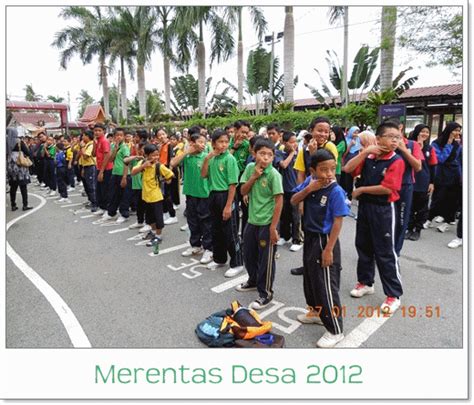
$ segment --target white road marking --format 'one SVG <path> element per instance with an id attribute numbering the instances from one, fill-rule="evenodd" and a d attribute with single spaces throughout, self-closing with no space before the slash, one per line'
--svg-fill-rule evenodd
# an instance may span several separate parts
<path id="1" fill-rule="evenodd" d="M 129 230 L 129 228 L 127 227 L 125 228 L 124 228 L 113 230 L 108 232 L 109 234 L 113 234 Z"/>
<path id="2" fill-rule="evenodd" d="M 79 218 L 84 219 L 93 217 L 96 215 L 90 214 L 88 215 L 82 216 Z"/>
<path id="3" fill-rule="evenodd" d="M 127 238 L 127 241 L 141 240 L 143 235 L 144 234 L 140 234 Z"/>
<path id="4" fill-rule="evenodd" d="M 108 227 L 121 225 L 121 224 L 114 221 L 111 221 L 103 223 L 100 225 L 103 227 Z"/>
<path id="5" fill-rule="evenodd" d="M 221 293 L 234 287 L 248 280 L 248 275 L 246 274 L 223 283 L 212 288 L 210 290 L 216 293 Z"/>
<path id="6" fill-rule="evenodd" d="M 74 314 L 66 303 L 56 291 L 37 273 L 21 258 L 7 241 L 6 248 L 7 255 L 15 265 L 33 284 L 44 296 L 56 312 L 65 328 L 73 346 L 77 348 L 91 348 L 92 346 L 80 324 Z M 28 212 L 14 219 L 7 224 L 6 231 L 15 223 L 25 217 L 32 214 L 43 207 L 47 203 L 44 197 L 31 193 L 27 194 L 39 198 L 41 202 L 39 206 Z"/>
<path id="7" fill-rule="evenodd" d="M 82 201 L 81 203 L 76 203 L 64 205 L 61 206 L 61 208 L 71 207 L 83 205 Z"/>
<path id="8" fill-rule="evenodd" d="M 149 240 L 145 240 L 141 241 L 137 243 L 135 243 L 135 246 L 142 246 L 149 242 Z"/>
<path id="9" fill-rule="evenodd" d="M 57 196 L 45 197 L 47 201 L 48 200 L 53 200 L 61 198 L 60 195 L 55 195 Z"/>
<path id="10" fill-rule="evenodd" d="M 85 213 L 89 213 L 92 212 L 88 209 L 85 208 L 76 210 L 70 209 L 69 211 L 74 213 L 74 215 L 77 215 Z"/>
<path id="11" fill-rule="evenodd" d="M 78 221 L 79 220 L 74 220 L 74 223 L 77 223 Z"/>
<path id="12" fill-rule="evenodd" d="M 383 317 L 382 314 L 379 316 L 375 315 L 367 318 L 347 335 L 346 335 L 344 339 L 336 345 L 336 347 L 355 348 L 359 347 L 389 319 L 392 317 L 390 316 Z"/>
<path id="13" fill-rule="evenodd" d="M 160 249 L 159 254 L 160 255 L 164 254 L 178 250 L 182 249 L 186 247 L 190 246 L 188 242 L 187 243 L 164 249 Z M 155 255 L 152 251 L 151 253 L 147 254 L 152 257 L 154 256 L 158 256 L 159 255 Z M 146 242 L 148 242 L 147 240 Z"/>

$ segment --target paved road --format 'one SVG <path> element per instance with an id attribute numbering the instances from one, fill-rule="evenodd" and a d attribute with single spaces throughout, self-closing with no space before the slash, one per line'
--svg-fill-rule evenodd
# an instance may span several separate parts
<path id="1" fill-rule="evenodd" d="M 236 298 L 245 306 L 255 298 L 255 292 L 239 293 L 229 283 L 236 285 L 240 276 L 230 280 L 223 277 L 223 270 L 209 271 L 192 259 L 180 257 L 188 236 L 178 228 L 185 222 L 182 211 L 178 211 L 179 224 L 166 227 L 160 256 L 150 256 L 150 249 L 133 239 L 138 232 L 124 229 L 126 224 L 110 227 L 94 225 L 86 212 L 76 215 L 72 212 L 81 206 L 61 206 L 48 199 L 44 206 L 12 225 L 7 233 L 7 241 L 23 260 L 57 292 L 73 313 L 92 346 L 96 348 L 202 348 L 194 333 L 194 326 L 211 313 L 227 307 Z M 355 220 L 346 218 L 342 232 L 343 272 L 341 279 L 341 299 L 346 308 L 344 322 L 345 334 L 351 336 L 347 344 L 370 348 L 413 348 L 434 347 L 453 348 L 462 346 L 462 249 L 452 250 L 445 246 L 454 237 L 455 227 L 442 234 L 433 229 L 425 230 L 419 242 L 406 241 L 400 262 L 405 293 L 401 305 L 416 307 L 416 314 L 399 311 L 391 318 L 367 320 L 372 308 L 377 308 L 384 298 L 378 275 L 376 279 L 376 294 L 359 299 L 350 298 L 349 292 L 356 280 L 355 268 L 357 257 L 354 245 Z M 9 257 L 6 262 L 6 290 L 7 348 L 72 347 L 71 341 L 62 322 L 48 301 L 17 267 Z M 305 308 L 301 277 L 291 276 L 288 269 L 301 263 L 302 252 L 294 253 L 284 247 L 280 249 L 274 288 L 275 296 L 272 305 L 260 312 L 265 318 L 274 322 L 274 332 L 285 335 L 287 348 L 311 348 L 324 332 L 321 326 L 299 324 L 295 319 Z M 7 205 L 7 222 L 24 214 L 20 210 L 12 213 Z M 428 318 L 424 309 L 433 306 L 434 316 Z M 31 205 L 40 205 L 40 198 L 30 196 Z M 79 195 L 73 195 L 73 203 L 80 203 L 85 199 Z M 366 340 L 358 339 L 364 331 L 371 334 Z M 30 193 L 40 194 L 38 189 L 30 186 Z M 435 307 L 439 305 L 439 318 Z"/>

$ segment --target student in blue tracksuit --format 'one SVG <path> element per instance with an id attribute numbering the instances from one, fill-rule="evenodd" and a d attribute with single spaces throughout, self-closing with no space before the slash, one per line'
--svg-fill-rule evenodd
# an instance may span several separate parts
<path id="1" fill-rule="evenodd" d="M 294 189 L 294 194 L 290 202 L 296 206 L 304 200 L 304 239 L 303 262 L 304 266 L 303 281 L 305 299 L 309 309 L 307 313 L 298 315 L 299 322 L 310 324 L 323 324 L 327 330 L 317 343 L 317 347 L 328 348 L 333 347 L 344 338 L 343 329 L 341 307 L 339 296 L 341 265 L 341 251 L 338 238 L 342 227 L 343 217 L 349 215 L 349 208 L 346 202 L 346 194 L 336 181 L 336 171 L 337 163 L 333 153 L 323 149 L 316 152 L 311 158 L 310 168 L 311 174 L 305 181 Z"/>
<path id="2" fill-rule="evenodd" d="M 461 126 L 455 122 L 448 122 L 444 130 L 432 144 L 438 158 L 438 165 L 435 173 L 434 190 L 429 216 L 430 221 L 439 216 L 443 218 L 445 224 L 441 224 L 437 229 L 444 233 L 449 223 L 454 223 L 456 211 L 459 207 L 462 196 L 461 180 L 461 159 L 462 155 L 461 136 Z"/>
<path id="3" fill-rule="evenodd" d="M 396 217 L 395 203 L 398 199 L 405 167 L 404 161 L 395 151 L 403 138 L 396 123 L 386 122 L 378 126 L 376 131 L 377 145 L 371 145 L 346 164 L 343 169 L 346 173 L 350 173 L 354 176 L 361 175 L 359 187 L 353 191 L 353 198 L 359 199 L 358 215 L 356 229 L 356 248 L 358 253 L 357 274 L 358 281 L 354 289 L 350 292 L 353 297 L 359 298 L 365 295 L 374 293 L 375 264 L 376 262 L 386 298 L 381 308 L 384 313 L 393 313 L 400 305 L 400 298 L 403 293 L 398 256 L 395 251 Z"/>

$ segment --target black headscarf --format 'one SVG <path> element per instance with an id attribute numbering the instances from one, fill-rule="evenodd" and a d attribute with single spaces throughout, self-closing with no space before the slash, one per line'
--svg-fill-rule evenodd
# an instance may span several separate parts
<path id="1" fill-rule="evenodd" d="M 431 132 L 431 128 L 428 126 L 424 124 L 417 124 L 414 129 L 409 136 L 408 139 L 412 140 L 416 142 L 417 142 L 418 138 L 419 135 L 422 130 L 426 128 Z M 430 137 L 429 137 L 424 141 L 424 145 L 422 146 L 426 146 L 430 141 Z"/>
<path id="2" fill-rule="evenodd" d="M 438 135 L 437 142 L 441 147 L 444 147 L 447 143 L 450 135 L 454 130 L 458 128 L 462 128 L 462 126 L 456 122 L 451 121 L 447 123 L 445 128 L 444 129 L 441 134 Z"/>

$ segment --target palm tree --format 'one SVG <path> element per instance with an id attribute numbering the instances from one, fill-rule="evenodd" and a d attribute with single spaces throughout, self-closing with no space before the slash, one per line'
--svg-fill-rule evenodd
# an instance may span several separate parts
<path id="1" fill-rule="evenodd" d="M 54 103 L 63 103 L 65 101 L 64 97 L 58 96 L 48 95 L 46 99 Z"/>
<path id="2" fill-rule="evenodd" d="M 239 6 L 231 6 L 226 8 L 226 12 L 229 20 L 234 24 L 237 24 L 238 30 L 237 60 L 237 70 L 238 82 L 237 86 L 238 92 L 238 108 L 242 109 L 243 99 L 244 76 L 243 71 L 243 46 L 242 23 L 242 15 L 243 7 Z M 261 8 L 253 6 L 248 7 L 251 16 L 252 22 L 257 34 L 260 43 L 267 28 L 267 22 L 264 16 Z"/>
<path id="3" fill-rule="evenodd" d="M 219 62 L 228 60 L 232 54 L 234 47 L 234 42 L 228 22 L 218 14 L 219 7 L 204 6 L 190 7 L 185 7 L 181 6 L 176 8 L 176 14 L 171 29 L 177 33 L 176 43 L 179 50 L 178 61 L 181 70 L 186 71 L 190 65 L 192 52 L 196 56 L 198 67 L 199 99 L 199 110 L 205 117 L 206 111 L 206 95 L 205 88 L 206 74 L 205 70 L 206 56 L 206 50 L 204 42 L 204 27 L 207 25 L 211 32 L 211 46 L 210 65 L 216 60 Z M 193 30 L 198 28 L 198 34 Z"/>
<path id="4" fill-rule="evenodd" d="M 79 103 L 78 118 L 82 117 L 86 107 L 91 104 L 92 104 L 96 103 L 92 96 L 88 94 L 87 90 L 82 89 L 79 96 L 75 99 L 80 102 Z"/>
<path id="5" fill-rule="evenodd" d="M 26 93 L 25 98 L 26 101 L 36 102 L 41 101 L 43 97 L 40 95 L 35 93 L 35 92 L 33 89 L 32 84 L 27 84 L 25 88 L 22 90 L 25 90 Z"/>
<path id="6" fill-rule="evenodd" d="M 396 36 L 397 7 L 391 6 L 385 6 L 382 8 L 381 43 L 381 62 L 380 85 L 382 91 L 386 90 L 392 87 L 393 74 L 394 56 Z"/>
<path id="7" fill-rule="evenodd" d="M 293 6 L 285 6 L 284 40 L 284 101 L 293 103 L 294 99 L 293 93 L 294 85 L 294 29 Z"/>
<path id="8" fill-rule="evenodd" d="M 91 62 L 94 56 L 98 56 L 100 69 L 100 83 L 103 89 L 104 107 L 106 118 L 109 114 L 108 74 L 107 72 L 106 59 L 110 56 L 111 42 L 112 38 L 107 34 L 111 33 L 108 25 L 110 20 L 103 15 L 101 7 L 96 6 L 92 7 L 84 7 L 74 6 L 61 9 L 60 16 L 66 19 L 74 19 L 79 22 L 79 26 L 70 26 L 60 31 L 55 34 L 55 39 L 52 45 L 62 50 L 60 58 L 60 66 L 66 70 L 69 60 L 77 53 L 84 65 Z"/>
<path id="9" fill-rule="evenodd" d="M 343 63 L 343 68 L 341 80 L 342 80 L 342 99 L 344 104 L 348 105 L 349 101 L 348 88 L 347 84 L 348 78 L 348 28 L 349 10 L 347 6 L 334 6 L 330 7 L 329 14 L 329 21 L 331 25 L 337 22 L 342 18 L 344 25 L 344 40 Z"/>

